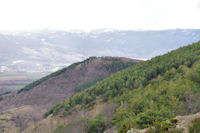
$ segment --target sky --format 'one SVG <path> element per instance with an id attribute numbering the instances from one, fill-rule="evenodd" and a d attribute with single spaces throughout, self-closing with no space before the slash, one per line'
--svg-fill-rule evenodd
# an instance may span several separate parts
<path id="1" fill-rule="evenodd" d="M 187 29 L 191 28 L 196 29 L 200 29 L 200 0 L 0 0 L 0 31 L 30 30 L 47 29 L 56 29 L 65 30 L 80 29 L 86 31 L 90 31 L 96 29 L 101 29 L 106 28 L 127 30 L 136 29 L 152 30 L 169 29 L 182 28 Z"/>

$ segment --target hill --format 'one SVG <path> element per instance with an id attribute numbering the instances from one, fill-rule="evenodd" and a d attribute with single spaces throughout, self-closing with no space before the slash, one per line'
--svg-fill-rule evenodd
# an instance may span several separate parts
<path id="1" fill-rule="evenodd" d="M 86 88 L 91 86 L 97 82 L 102 80 L 107 77 L 111 74 L 131 66 L 136 64 L 140 62 L 139 60 L 135 60 L 126 58 L 112 57 L 91 57 L 81 62 L 78 62 L 58 71 L 44 77 L 28 85 L 16 93 L 13 93 L 1 96 L 0 106 L 1 110 L 0 112 L 0 116 L 9 116 L 8 119 L 4 119 L 0 122 L 4 121 L 8 124 L 2 124 L 0 128 L 7 129 L 10 123 L 16 131 L 20 128 L 20 130 L 24 130 L 27 125 L 34 123 L 42 118 L 43 114 L 49 109 L 64 99 L 69 97 L 75 93 L 83 90 Z"/>
<path id="2" fill-rule="evenodd" d="M 38 125 L 31 127 L 24 132 L 52 132 L 53 129 L 55 133 L 74 132 L 103 132 L 108 129 L 114 129 L 114 131 L 118 130 L 119 133 L 124 133 L 131 128 L 144 129 L 153 126 L 158 127 L 154 124 L 158 123 L 163 127 L 161 123 L 178 115 L 186 115 L 196 113 L 200 111 L 200 106 L 199 102 L 200 96 L 200 84 L 199 80 L 200 74 L 200 41 L 191 45 L 177 49 L 162 56 L 159 56 L 147 61 L 141 63 L 114 74 L 79 93 L 77 93 L 54 107 L 45 114 L 46 118 L 38 123 Z M 162 132 L 168 132 L 169 127 L 162 129 Z M 47 127 L 51 124 L 51 129 Z M 179 133 L 183 131 L 175 131 Z"/>

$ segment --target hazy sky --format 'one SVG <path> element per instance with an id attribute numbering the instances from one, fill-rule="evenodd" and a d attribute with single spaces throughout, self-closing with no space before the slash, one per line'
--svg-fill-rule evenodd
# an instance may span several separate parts
<path id="1" fill-rule="evenodd" d="M 0 0 L 0 30 L 21 30 L 42 29 L 47 28 L 67 30 L 72 29 L 82 29 L 88 31 L 94 29 L 108 28 L 121 29 L 159 29 L 182 28 L 200 28 L 200 0 Z"/>

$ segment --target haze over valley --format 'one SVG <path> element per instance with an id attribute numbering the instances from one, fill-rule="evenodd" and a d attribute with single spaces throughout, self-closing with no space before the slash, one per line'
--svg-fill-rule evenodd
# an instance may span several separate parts
<path id="1" fill-rule="evenodd" d="M 27 72 L 31 73 L 38 72 L 48 73 L 52 72 L 69 65 L 75 62 L 80 61 L 87 58 L 91 56 L 114 56 L 131 58 L 140 59 L 149 59 L 158 55 L 161 55 L 175 49 L 197 41 L 200 39 L 200 30 L 184 29 L 156 31 L 135 31 L 133 30 L 127 31 L 103 29 L 101 30 L 95 30 L 90 32 L 72 31 L 71 32 L 55 30 L 27 31 L 22 32 L 2 33 L 0 35 L 0 67 L 0 72 Z"/>

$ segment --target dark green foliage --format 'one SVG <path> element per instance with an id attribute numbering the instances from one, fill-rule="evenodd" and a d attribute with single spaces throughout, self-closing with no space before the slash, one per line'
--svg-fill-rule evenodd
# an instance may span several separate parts
<path id="1" fill-rule="evenodd" d="M 197 119 L 194 119 L 191 126 L 189 126 L 189 133 L 200 133 L 200 118 L 195 118 Z"/>
<path id="2" fill-rule="evenodd" d="M 170 112 L 166 112 L 167 113 L 166 114 L 162 114 L 165 113 L 165 112 L 157 111 L 149 110 L 145 110 L 145 111 L 137 115 L 138 119 L 137 121 L 136 119 L 136 124 L 141 128 L 145 128 L 149 126 L 147 125 L 151 125 L 154 123 L 152 122 L 158 121 L 162 121 L 166 120 L 166 117 L 170 117 L 171 116 Z"/>
<path id="3" fill-rule="evenodd" d="M 88 133 L 102 133 L 107 129 L 111 127 L 111 123 L 108 119 L 104 119 L 101 117 L 96 118 L 98 119 L 93 119 L 89 120 L 88 127 Z"/>
<path id="4" fill-rule="evenodd" d="M 105 61 L 120 61 L 122 59 L 119 57 L 103 57 Z"/>
<path id="5" fill-rule="evenodd" d="M 92 81 L 87 83 L 75 88 L 75 90 L 74 88 L 75 92 L 79 92 L 85 89 L 90 87 L 96 83 L 104 79 L 104 77 L 99 77 L 101 78 L 98 78 Z"/>
<path id="6" fill-rule="evenodd" d="M 200 106 L 199 102 L 200 96 L 200 83 L 194 82 L 196 81 L 190 80 L 194 77 L 200 75 L 197 71 L 200 66 L 200 62 L 196 62 L 191 68 L 185 66 L 181 66 L 175 70 L 173 68 L 165 73 L 162 77 L 160 75 L 158 78 L 151 80 L 147 86 L 143 89 L 138 89 L 131 91 L 127 94 L 123 94 L 120 98 L 117 98 L 118 101 L 126 101 L 128 106 L 125 110 L 117 110 L 117 111 L 114 117 L 114 123 L 120 126 L 122 121 L 128 119 L 132 119 L 134 128 L 145 128 L 157 121 L 164 121 L 177 115 L 183 115 L 193 113 L 200 111 Z M 166 80 L 167 74 L 173 72 L 174 74 L 173 78 Z M 122 109 L 124 105 L 121 105 Z M 128 113 L 122 113 L 126 111 Z"/>
<path id="7" fill-rule="evenodd" d="M 27 91 L 37 86 L 43 82 L 51 78 L 59 75 L 70 69 L 72 69 L 78 65 L 81 64 L 87 64 L 96 58 L 97 57 L 91 57 L 81 62 L 78 62 L 71 65 L 67 67 L 57 71 L 38 80 L 33 82 L 30 84 L 26 86 L 17 92 L 20 93 L 24 91 Z"/>
<path id="8" fill-rule="evenodd" d="M 110 64 L 106 65 L 106 69 L 111 72 L 113 73 L 124 69 L 134 65 L 137 63 L 130 62 L 126 63 L 119 61 L 117 62 L 113 62 Z"/>
<path id="9" fill-rule="evenodd" d="M 43 117 L 45 118 L 49 115 L 52 114 L 52 113 L 56 115 L 57 113 L 58 115 L 59 109 L 60 108 L 62 108 L 60 106 L 62 105 L 58 104 L 55 106 L 50 110 L 45 113 Z"/>
<path id="10" fill-rule="evenodd" d="M 138 88 L 142 88 L 146 86 L 149 82 L 151 80 L 159 75 L 163 75 L 166 72 L 172 68 L 175 69 L 182 65 L 190 67 L 192 66 L 192 64 L 200 59 L 200 48 L 199 41 L 198 43 L 181 48 L 175 51 L 173 51 L 165 55 L 156 57 L 151 60 L 143 62 L 127 69 L 111 75 L 110 77 L 105 79 L 102 81 L 97 83 L 93 86 L 87 89 L 79 94 L 76 94 L 71 97 L 70 100 L 66 100 L 61 107 L 67 105 L 69 109 L 78 104 L 82 104 L 82 105 L 86 103 L 91 102 L 98 96 L 102 96 L 103 97 L 105 101 L 112 98 L 116 96 L 119 96 L 128 91 L 131 90 Z M 173 74 L 168 74 L 168 77 L 166 74 L 165 79 L 168 80 L 168 78 L 173 77 Z M 76 100 L 80 98 L 77 97 L 81 97 L 81 100 Z M 72 103 L 68 103 L 68 101 L 70 102 Z"/>
<path id="11" fill-rule="evenodd" d="M 199 71 L 200 69 L 200 42 L 187 46 L 171 52 L 162 56 L 156 57 L 148 61 L 143 62 L 127 69 L 111 75 L 110 77 L 106 78 L 102 81 L 97 83 L 91 87 L 79 93 L 75 94 L 71 97 L 63 102 L 53 109 L 52 113 L 57 112 L 64 110 L 68 112 L 75 106 L 79 104 L 85 107 L 95 102 L 96 97 L 101 97 L 105 101 L 113 99 L 120 105 L 115 114 L 113 118 L 113 123 L 118 126 L 119 130 L 123 132 L 130 128 L 130 124 L 134 128 L 144 128 L 148 127 L 152 125 L 156 122 L 161 122 L 166 120 L 172 118 L 177 115 L 183 115 L 193 113 L 200 111 L 200 105 L 198 101 L 200 100 L 200 83 L 199 79 L 200 75 Z M 172 132 L 180 132 L 175 130 Z M 130 123 L 127 126 L 126 122 Z"/>
<path id="12" fill-rule="evenodd" d="M 127 133 L 127 131 L 131 129 L 133 126 L 133 125 L 132 121 L 128 120 L 124 121 L 123 121 L 118 131 L 118 133 Z"/>
<path id="13" fill-rule="evenodd" d="M 11 93 L 12 92 L 6 91 L 8 92 L 5 92 L 1 94 L 0 95 L 0 101 L 3 100 L 3 96 Z"/>
<path id="14" fill-rule="evenodd" d="M 147 133 L 183 133 L 183 131 L 181 130 L 175 129 L 177 122 L 177 120 L 176 119 L 172 119 L 171 121 L 156 122 L 153 124 L 153 128 L 152 126 Z"/>
<path id="15" fill-rule="evenodd" d="M 171 118 L 170 121 L 170 123 L 174 125 L 178 123 L 178 120 L 175 118 Z"/>
<path id="16" fill-rule="evenodd" d="M 0 97 L 4 95 L 10 94 L 12 92 L 8 91 L 6 92 L 5 92 L 1 94 L 0 93 Z"/>
<path id="17" fill-rule="evenodd" d="M 129 67 L 134 65 L 138 63 L 130 62 L 126 62 L 126 63 L 119 61 L 122 59 L 118 58 L 114 57 L 116 58 L 109 57 L 111 58 L 108 57 L 106 58 L 104 58 L 104 60 L 113 61 L 111 64 L 107 64 L 106 67 L 106 68 L 110 73 L 114 73 Z M 104 77 L 100 77 L 92 81 L 82 85 L 76 88 L 75 87 L 75 92 L 79 92 L 87 88 L 89 88 L 95 84 L 96 83 L 103 80 L 104 79 L 106 78 Z"/>

